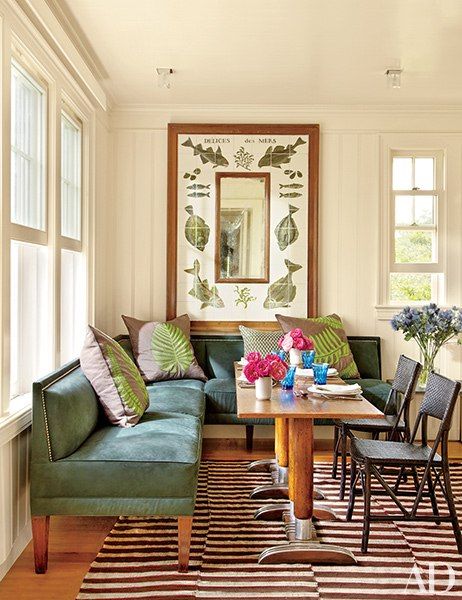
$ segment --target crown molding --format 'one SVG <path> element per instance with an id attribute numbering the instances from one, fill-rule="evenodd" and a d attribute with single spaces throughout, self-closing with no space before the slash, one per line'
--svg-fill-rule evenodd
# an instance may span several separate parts
<path id="1" fill-rule="evenodd" d="M 328 104 L 264 105 L 242 104 L 143 104 L 116 104 L 112 106 L 112 113 L 147 113 L 156 114 L 193 112 L 198 113 L 227 113 L 231 111 L 236 114 L 288 114 L 295 115 L 318 114 L 367 114 L 390 115 L 441 114 L 462 114 L 462 105 L 342 105 Z"/>
<path id="2" fill-rule="evenodd" d="M 48 0 L 5 0 L 8 4 L 21 19 L 26 24 L 37 31 L 60 60 L 92 99 L 105 110 L 107 109 L 107 98 L 106 91 L 98 80 L 65 30 L 48 5 Z"/>
<path id="3" fill-rule="evenodd" d="M 108 78 L 108 74 L 103 64 L 94 50 L 84 31 L 80 26 L 78 22 L 69 8 L 62 0 L 44 0 L 70 39 L 81 55 L 96 78 L 102 80 Z"/>

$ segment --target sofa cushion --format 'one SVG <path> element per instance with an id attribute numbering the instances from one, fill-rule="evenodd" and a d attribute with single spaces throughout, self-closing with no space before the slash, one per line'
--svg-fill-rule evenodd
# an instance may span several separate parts
<path id="1" fill-rule="evenodd" d="M 391 385 L 381 380 L 373 379 L 345 379 L 346 383 L 351 384 L 356 384 L 360 385 L 363 391 L 363 396 L 378 408 L 383 411 L 391 389 Z"/>
<path id="2" fill-rule="evenodd" d="M 41 497 L 98 497 L 102 498 L 187 497 L 195 495 L 197 473 L 200 460 L 202 422 L 195 416 L 150 412 L 145 414 L 136 427 L 124 429 L 106 426 L 96 430 L 82 445 L 79 449 L 67 458 L 38 466 L 34 479 L 33 495 Z"/>
<path id="3" fill-rule="evenodd" d="M 123 349 L 120 344 L 96 328 L 89 326 L 80 358 L 82 370 L 94 389 L 110 422 L 121 427 L 131 427 L 137 423 L 149 404 L 148 394 L 144 383 L 134 363 Z"/>
<path id="4" fill-rule="evenodd" d="M 206 376 L 196 360 L 193 347 L 190 341 L 190 321 L 189 316 L 185 314 L 167 322 L 147 322 L 121 315 L 128 329 L 135 359 L 145 382 L 182 379 L 193 379 L 206 380 Z"/>
<path id="5" fill-rule="evenodd" d="M 34 424 L 34 459 L 38 459 L 40 452 L 36 451 L 48 434 L 48 459 L 57 460 L 65 457 L 74 452 L 88 437 L 97 426 L 99 414 L 98 402 L 95 392 L 90 383 L 76 363 L 76 367 L 69 371 L 64 370 L 54 374 L 54 380 L 47 382 L 46 378 L 42 384 L 34 384 L 34 406 L 33 410 Z"/>
<path id="6" fill-rule="evenodd" d="M 342 322 L 339 316 L 334 314 L 325 317 L 307 318 L 298 318 L 277 314 L 276 317 L 284 333 L 287 333 L 295 328 L 300 328 L 306 336 L 310 337 L 313 341 L 316 353 L 316 361 L 328 362 L 332 367 L 337 369 L 341 377 L 358 378 L 360 375 L 352 354 Z"/>
<path id="7" fill-rule="evenodd" d="M 205 412 L 205 406 L 204 383 L 196 380 L 179 380 L 175 381 L 159 382 L 148 385 L 148 390 L 150 401 L 150 405 L 145 414 L 152 413 L 175 413 L 191 415 L 203 420 Z"/>
<path id="8" fill-rule="evenodd" d="M 206 382 L 204 389 L 206 397 L 206 409 L 207 413 L 219 413 L 236 414 L 237 411 L 235 379 L 221 379 L 215 378 Z"/>

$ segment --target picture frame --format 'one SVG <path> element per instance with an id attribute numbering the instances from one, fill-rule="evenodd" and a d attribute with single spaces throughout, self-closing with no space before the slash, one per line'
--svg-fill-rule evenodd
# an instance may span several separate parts
<path id="1" fill-rule="evenodd" d="M 318 193 L 319 171 L 319 124 L 260 125 L 244 124 L 173 124 L 168 125 L 168 199 L 167 222 L 167 320 L 186 312 L 191 316 L 191 331 L 224 333 L 237 332 L 240 324 L 264 330 L 274 329 L 276 312 L 295 316 L 316 316 L 318 311 Z M 218 174 L 245 179 L 260 175 L 271 180 L 268 208 L 267 248 L 259 241 L 268 277 L 260 277 L 218 278 L 219 244 L 219 205 L 217 193 Z"/>

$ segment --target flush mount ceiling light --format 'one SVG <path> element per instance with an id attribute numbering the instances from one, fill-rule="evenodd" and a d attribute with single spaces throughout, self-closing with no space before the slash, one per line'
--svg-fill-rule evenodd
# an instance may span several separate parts
<path id="1" fill-rule="evenodd" d="M 156 68 L 156 70 L 158 77 L 158 86 L 163 88 L 170 89 L 171 85 L 171 76 L 174 72 L 172 68 Z"/>
<path id="2" fill-rule="evenodd" d="M 386 74 L 388 83 L 391 88 L 398 89 L 401 87 L 401 74 L 403 70 L 403 69 L 394 68 L 392 69 L 387 69 L 385 73 Z"/>

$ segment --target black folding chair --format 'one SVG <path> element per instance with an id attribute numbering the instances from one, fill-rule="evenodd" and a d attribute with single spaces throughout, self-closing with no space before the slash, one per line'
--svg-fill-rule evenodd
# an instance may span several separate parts
<path id="1" fill-rule="evenodd" d="M 361 551 L 367 552 L 371 521 L 418 521 L 451 522 L 453 529 L 459 554 L 462 554 L 462 538 L 451 487 L 448 457 L 448 437 L 454 410 L 462 384 L 431 372 L 420 410 L 409 442 L 399 442 L 375 440 L 351 439 L 351 484 L 347 520 L 351 521 L 355 501 L 357 481 L 361 480 L 364 499 L 364 521 Z M 394 515 L 371 515 L 371 492 L 372 474 L 382 487 L 381 493 L 391 497 L 401 512 Z M 406 508 L 398 497 L 400 485 L 405 469 L 411 469 L 417 477 L 417 468 L 423 469 L 420 479 L 416 481 L 417 487 L 414 501 L 410 509 Z M 429 416 L 441 421 L 435 441 L 431 447 L 427 444 L 427 424 Z M 399 467 L 399 473 L 394 486 L 388 483 L 381 472 L 382 467 Z M 440 515 L 435 492 L 436 484 L 441 489 L 449 510 L 449 514 Z M 424 494 L 431 499 L 433 515 L 416 514 Z M 420 444 L 414 443 L 420 426 L 422 438 Z M 441 454 L 436 453 L 441 443 Z"/>
<path id="2" fill-rule="evenodd" d="M 362 419 L 334 420 L 334 446 L 332 476 L 335 480 L 337 473 L 338 456 L 341 456 L 341 466 L 339 498 L 343 500 L 345 492 L 347 465 L 347 438 L 352 436 L 351 431 L 371 433 L 373 439 L 378 439 L 381 433 L 385 433 L 388 440 L 399 440 L 408 441 L 410 436 L 409 415 L 410 405 L 422 366 L 417 362 L 401 354 L 398 362 L 393 382 L 384 410 L 384 417 L 379 419 Z"/>

